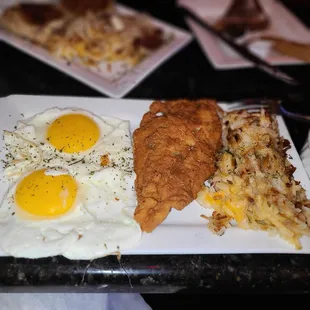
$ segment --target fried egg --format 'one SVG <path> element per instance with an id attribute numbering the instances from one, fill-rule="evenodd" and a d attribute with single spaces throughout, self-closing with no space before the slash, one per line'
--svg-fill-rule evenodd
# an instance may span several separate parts
<path id="1" fill-rule="evenodd" d="M 128 152 L 131 148 L 131 139 L 129 133 L 129 122 L 114 118 L 104 116 L 100 117 L 90 112 L 81 109 L 69 108 L 63 109 L 55 108 L 51 108 L 28 119 L 18 122 L 15 131 L 4 131 L 4 140 L 6 147 L 7 156 L 4 174 L 9 178 L 17 179 L 22 175 L 38 167 L 59 167 L 66 170 L 73 175 L 89 175 L 102 169 L 102 157 L 105 156 L 109 165 L 121 165 L 124 158 L 129 156 Z"/>
<path id="2" fill-rule="evenodd" d="M 0 204 L 0 246 L 4 252 L 15 257 L 36 258 L 58 255 L 62 255 L 70 259 L 93 259 L 134 247 L 139 243 L 141 236 L 140 228 L 133 218 L 133 214 L 136 201 L 134 186 L 133 158 L 129 122 L 115 118 L 97 116 L 84 110 L 54 108 L 18 123 L 16 131 L 3 133 L 7 151 L 5 173 L 9 181 L 9 187 Z"/>

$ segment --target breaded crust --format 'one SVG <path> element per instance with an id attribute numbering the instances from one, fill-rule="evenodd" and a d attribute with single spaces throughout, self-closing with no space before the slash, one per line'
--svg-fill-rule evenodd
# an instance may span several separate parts
<path id="1" fill-rule="evenodd" d="M 215 171 L 215 154 L 221 144 L 221 124 L 219 115 L 220 109 L 213 100 L 200 100 L 194 101 L 182 100 L 164 102 L 158 101 L 153 102 L 149 111 L 144 115 L 139 128 L 135 130 L 133 137 L 134 145 L 134 167 L 136 175 L 135 187 L 137 192 L 138 204 L 135 213 L 135 218 L 144 232 L 151 232 L 166 218 L 172 208 L 181 210 L 194 200 L 203 184 Z"/>

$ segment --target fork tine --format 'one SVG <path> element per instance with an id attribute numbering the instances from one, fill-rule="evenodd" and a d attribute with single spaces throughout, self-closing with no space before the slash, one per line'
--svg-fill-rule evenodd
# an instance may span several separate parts
<path id="1" fill-rule="evenodd" d="M 279 115 L 281 114 L 280 107 L 281 101 L 277 99 L 257 99 L 253 99 L 243 100 L 235 103 L 231 103 L 227 105 L 225 110 L 228 112 L 234 111 L 245 110 L 249 112 L 259 112 L 263 107 L 267 113 L 275 115 Z"/>
<path id="2" fill-rule="evenodd" d="M 263 108 L 268 111 L 272 110 L 270 105 L 262 104 L 247 104 L 241 103 L 239 104 L 233 105 L 229 105 L 226 111 L 230 112 L 233 111 L 244 110 L 242 109 L 249 111 L 258 111 L 262 109 Z"/>

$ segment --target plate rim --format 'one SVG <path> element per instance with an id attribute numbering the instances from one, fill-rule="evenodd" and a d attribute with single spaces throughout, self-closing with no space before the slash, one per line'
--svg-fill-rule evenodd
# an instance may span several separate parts
<path id="1" fill-rule="evenodd" d="M 179 224 L 174 220 L 162 226 L 162 229 L 158 229 L 158 233 L 155 231 L 141 240 L 142 243 L 135 248 L 121 252 L 125 255 L 148 255 L 159 254 L 163 255 L 182 254 L 221 254 L 236 253 L 240 254 L 245 253 L 295 253 L 299 254 L 306 253 L 310 254 L 310 240 L 307 236 L 306 243 L 302 250 L 296 250 L 280 238 L 267 238 L 260 239 L 261 232 L 256 232 L 237 230 L 237 236 L 244 240 L 249 240 L 253 236 L 258 239 L 258 244 L 262 244 L 262 241 L 269 243 L 263 251 L 254 247 L 245 249 L 223 248 L 224 247 L 217 248 L 212 240 L 208 249 L 208 242 L 202 244 L 205 246 L 199 246 L 200 239 L 199 235 L 209 235 L 209 231 L 205 225 L 198 221 L 195 216 L 194 232 L 191 228 L 191 222 L 182 222 Z M 104 108 L 110 106 L 112 111 L 117 108 L 118 102 L 122 104 L 128 104 L 128 111 L 132 110 L 130 103 L 135 104 L 135 108 L 143 107 L 143 113 L 148 106 L 156 99 L 138 99 L 90 97 L 72 96 L 31 95 L 16 94 L 0 98 L 0 111 L 6 104 L 15 103 L 12 107 L 22 105 L 29 110 L 29 100 L 34 100 L 38 110 L 39 100 L 46 100 L 41 109 L 44 109 L 48 106 L 57 106 L 57 102 L 62 102 L 69 99 L 68 106 L 73 107 L 75 100 L 79 101 L 78 105 L 81 106 L 85 104 L 85 108 L 92 111 L 90 101 L 97 101 L 94 111 L 98 109 L 103 101 L 106 104 L 102 106 L 104 114 L 116 117 L 118 117 Z M 155 245 L 150 247 L 146 242 L 160 241 L 161 236 L 166 236 L 167 234 L 177 235 L 184 230 L 189 233 L 188 240 L 183 240 L 185 247 L 171 247 L 171 243 L 173 239 L 168 240 L 166 245 L 160 248 Z M 284 129 L 286 138 L 292 141 L 291 152 L 295 153 L 294 157 L 299 166 L 298 171 L 306 176 L 307 175 L 299 154 L 298 154 L 282 116 L 278 118 L 283 121 Z M 229 236 L 234 236 L 236 230 L 230 229 L 228 234 L 228 241 L 222 237 L 221 242 L 226 245 L 229 240 Z M 198 235 L 193 246 L 189 246 L 190 242 Z M 192 213 L 189 206 L 182 211 L 187 210 Z M 308 176 L 305 181 L 310 184 Z M 226 102 L 219 101 L 220 104 Z M 48 100 L 53 102 L 46 103 Z M 131 121 L 130 117 L 126 119 Z"/>

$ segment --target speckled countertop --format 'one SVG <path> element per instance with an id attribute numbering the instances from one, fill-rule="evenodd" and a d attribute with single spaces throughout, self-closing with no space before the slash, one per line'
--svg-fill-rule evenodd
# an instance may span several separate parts
<path id="1" fill-rule="evenodd" d="M 137 292 L 146 293 L 203 292 L 207 291 L 214 292 L 233 292 L 246 293 L 250 292 L 297 293 L 310 293 L 310 261 L 308 255 L 268 255 L 258 254 L 254 255 L 246 254 L 242 255 L 211 255 L 129 256 L 123 256 L 120 261 L 114 256 L 88 261 L 72 261 L 59 257 L 55 257 L 46 259 L 32 260 L 5 258 L 0 258 L 0 292 L 9 292 L 46 291 L 51 292 Z"/>
<path id="2" fill-rule="evenodd" d="M 54 292 L 58 291 L 127 292 L 169 292 L 259 292 L 308 293 L 310 289 L 310 255 L 299 254 L 293 255 L 284 254 L 218 255 L 212 255 L 122 256 L 120 261 L 114 256 L 88 261 L 72 261 L 59 257 L 34 260 L 16 259 L 8 257 L 0 259 L 0 288 L 1 292 L 14 291 L 43 291 Z M 253 69 L 247 69 L 227 71 L 218 71 L 214 70 L 200 49 L 198 44 L 195 40 L 165 63 L 124 98 L 159 99 L 213 97 L 221 100 L 232 100 L 257 96 L 276 96 L 286 91 L 286 86 L 266 75 Z M 12 94 L 33 94 L 77 96 L 106 97 L 101 94 L 60 72 L 3 43 L 0 43 L 0 97 Z M 159 18 L 186 28 L 182 18 L 176 13 L 173 0 L 124 0 L 123 2 L 133 7 L 147 11 Z M 286 119 L 286 123 L 296 146 L 300 152 L 310 126 Z M 285 67 L 289 73 L 300 79 L 310 80 L 310 65 Z M 291 7 L 302 19 L 309 15 L 303 9 Z"/>

